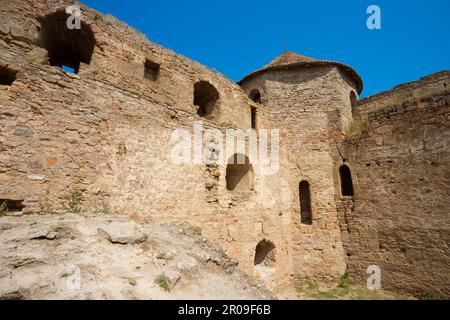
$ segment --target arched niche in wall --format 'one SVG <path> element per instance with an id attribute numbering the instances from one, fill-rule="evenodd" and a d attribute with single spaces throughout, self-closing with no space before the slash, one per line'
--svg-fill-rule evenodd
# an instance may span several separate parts
<path id="1" fill-rule="evenodd" d="M 249 94 L 249 98 L 254 102 L 260 104 L 261 104 L 261 94 L 259 90 L 257 89 L 252 89 Z"/>
<path id="2" fill-rule="evenodd" d="M 265 240 L 261 240 L 257 245 L 255 249 L 254 264 L 256 266 L 261 266 L 270 268 L 274 268 L 276 264 L 276 253 L 275 246 L 271 241 Z"/>
<path id="3" fill-rule="evenodd" d="M 213 85 L 206 81 L 200 81 L 194 84 L 194 104 L 197 108 L 197 114 L 202 117 L 206 117 L 212 114 L 215 108 L 217 108 L 219 99 L 219 93 Z"/>
<path id="4" fill-rule="evenodd" d="M 39 19 L 41 26 L 39 36 L 39 45 L 48 51 L 48 61 L 50 65 L 59 67 L 65 70 L 70 70 L 77 74 L 81 63 L 90 64 L 96 43 L 96 41 L 91 27 L 81 20 L 81 28 L 72 30 L 67 27 L 67 21 L 70 16 L 63 10 L 59 10 Z"/>
<path id="5" fill-rule="evenodd" d="M 235 154 L 229 158 L 226 170 L 226 188 L 231 191 L 247 192 L 253 190 L 253 171 L 252 166 L 249 161 L 248 157 L 242 154 Z"/>

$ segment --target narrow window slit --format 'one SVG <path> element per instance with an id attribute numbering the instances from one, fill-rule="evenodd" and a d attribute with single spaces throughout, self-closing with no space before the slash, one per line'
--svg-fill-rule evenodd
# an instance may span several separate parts
<path id="1" fill-rule="evenodd" d="M 339 170 L 340 179 L 341 185 L 341 192 L 342 196 L 353 196 L 354 194 L 352 179 L 351 172 L 349 167 L 345 165 L 342 165 Z"/>
<path id="2" fill-rule="evenodd" d="M 352 111 L 353 113 L 357 112 L 357 97 L 354 91 L 351 91 L 350 96 L 350 100 Z"/>
<path id="3" fill-rule="evenodd" d="M 256 120 L 257 113 L 257 109 L 255 107 L 251 107 L 251 128 L 256 130 L 257 128 L 257 118 Z"/>
<path id="4" fill-rule="evenodd" d="M 310 188 L 310 184 L 306 181 L 302 181 L 299 185 L 300 207 L 301 223 L 304 224 L 311 225 L 312 223 L 311 201 Z"/>

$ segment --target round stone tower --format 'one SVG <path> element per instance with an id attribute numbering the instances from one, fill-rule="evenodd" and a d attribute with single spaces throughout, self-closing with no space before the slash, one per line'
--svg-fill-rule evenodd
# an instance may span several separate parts
<path id="1" fill-rule="evenodd" d="M 276 108 L 270 112 L 275 117 L 271 120 L 280 120 L 285 124 L 285 118 L 293 116 L 303 118 L 310 118 L 310 113 L 327 113 L 332 112 L 341 114 L 338 124 L 343 129 L 351 117 L 353 107 L 358 95 L 362 91 L 363 85 L 362 80 L 353 68 L 339 62 L 319 60 L 286 51 L 265 66 L 248 75 L 239 83 L 253 101 L 263 106 Z M 260 112 L 264 113 L 268 111 L 261 108 Z"/>
<path id="2" fill-rule="evenodd" d="M 248 75 L 239 83 L 253 101 L 252 122 L 258 128 L 280 129 L 280 177 L 285 185 L 290 186 L 286 190 L 290 202 L 287 206 L 289 218 L 291 271 L 296 279 L 311 279 L 336 278 L 343 274 L 346 268 L 346 260 L 343 248 L 337 210 L 341 194 L 339 179 L 339 167 L 346 161 L 340 156 L 339 145 L 344 137 L 346 128 L 352 119 L 352 109 L 363 86 L 360 76 L 350 67 L 339 62 L 318 60 L 286 51 L 264 67 Z"/>

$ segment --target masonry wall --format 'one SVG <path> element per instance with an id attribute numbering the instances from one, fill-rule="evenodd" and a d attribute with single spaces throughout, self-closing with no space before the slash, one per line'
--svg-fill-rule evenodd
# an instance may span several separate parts
<path id="1" fill-rule="evenodd" d="M 355 191 L 354 198 L 341 198 L 340 216 L 343 239 L 348 258 L 348 270 L 352 279 L 364 284 L 369 276 L 366 272 L 369 265 L 378 265 L 381 269 L 382 288 L 417 295 L 430 294 L 448 298 L 450 290 L 449 270 L 450 260 L 449 244 L 450 238 L 449 192 L 450 178 L 450 133 L 449 129 L 450 95 L 448 88 L 450 81 L 450 72 L 443 72 L 429 77 L 360 102 L 359 112 L 354 118 L 367 122 L 369 129 L 358 139 L 344 143 L 341 149 L 352 172 Z"/>
<path id="2" fill-rule="evenodd" d="M 139 212 L 146 208 L 152 207 L 156 210 L 185 201 L 192 202 L 204 197 L 193 188 L 179 187 L 173 178 L 186 185 L 192 182 L 192 175 L 196 176 L 199 184 L 204 184 L 195 168 L 187 169 L 174 166 L 170 160 L 171 151 L 170 136 L 174 128 L 185 127 L 192 130 L 194 121 L 203 121 L 207 127 L 247 127 L 245 119 L 249 117 L 249 112 L 245 107 L 247 98 L 230 81 L 198 64 L 150 43 L 141 35 L 109 17 L 93 20 L 96 13 L 88 12 L 85 17 L 95 32 L 98 43 L 90 65 L 83 65 L 78 75 L 69 74 L 47 64 L 45 50 L 36 46 L 38 33 L 36 20 L 22 21 L 21 11 L 28 3 L 10 1 L 7 14 L 2 15 L 11 31 L 2 34 L 2 63 L 17 71 L 17 79 L 11 87 L 2 87 L 2 133 L 4 177 L 9 183 L 4 183 L 3 193 L 24 199 L 25 208 L 22 213 L 35 212 L 39 207 L 39 197 L 44 190 L 41 184 L 51 187 L 55 201 L 53 208 L 58 212 L 63 211 L 70 189 L 79 189 L 88 193 L 85 198 L 85 209 L 94 209 L 99 195 L 111 196 L 108 202 L 116 211 Z M 220 112 L 213 121 L 199 117 L 193 104 L 193 84 L 199 80 L 209 80 L 220 92 Z M 160 76 L 155 83 L 143 78 L 144 63 L 146 56 L 161 63 Z M 47 5 L 36 12 L 27 12 L 37 17 L 59 8 L 48 1 Z M 29 35 L 24 33 L 33 27 L 35 31 Z M 19 34 L 23 31 L 23 37 L 10 32 L 15 29 Z M 127 192 L 132 192 L 137 198 L 133 199 Z M 164 198 L 155 200 L 157 193 Z M 167 188 L 166 193 L 156 185 Z M 153 198 L 151 207 L 147 199 Z M 140 189 L 143 194 L 136 194 Z M 178 196 L 167 196 L 172 193 Z"/>
<path id="3" fill-rule="evenodd" d="M 171 223 L 196 227 L 207 237 L 218 244 L 233 258 L 239 262 L 241 269 L 255 276 L 261 276 L 254 268 L 255 249 L 259 241 L 270 238 L 276 246 L 276 265 L 265 280 L 271 287 L 288 282 L 292 273 L 288 230 L 290 221 L 285 217 L 279 218 L 282 190 L 276 190 L 272 183 L 277 177 L 261 178 L 258 165 L 253 165 L 253 188 L 242 193 L 226 190 L 226 165 L 208 166 L 204 164 L 180 165 L 173 162 L 171 156 L 175 143 L 170 140 L 174 129 L 183 129 L 193 133 L 194 124 L 201 121 L 204 129 L 214 128 L 223 133 L 229 128 L 250 129 L 250 101 L 240 87 L 220 74 L 150 42 L 140 33 L 111 17 L 82 6 L 82 21 L 92 28 L 96 43 L 90 64 L 82 63 L 78 74 L 70 74 L 48 64 L 48 52 L 38 46 L 41 26 L 39 19 L 69 5 L 71 1 L 1 1 L 0 6 L 0 65 L 16 72 L 16 80 L 10 85 L 0 86 L 0 199 L 19 201 L 25 206 L 14 214 L 57 214 L 71 211 L 70 202 L 76 190 L 82 193 L 81 210 L 87 214 L 123 214 L 154 223 Z M 220 99 L 213 116 L 204 118 L 199 116 L 193 102 L 194 83 L 206 80 L 218 90 Z M 154 81 L 144 78 L 145 58 L 160 64 L 159 77 Z"/>

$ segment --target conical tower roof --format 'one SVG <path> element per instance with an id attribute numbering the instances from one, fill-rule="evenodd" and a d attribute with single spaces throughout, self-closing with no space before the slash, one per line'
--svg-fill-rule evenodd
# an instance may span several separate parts
<path id="1" fill-rule="evenodd" d="M 285 51 L 280 55 L 273 60 L 262 69 L 266 68 L 279 66 L 284 65 L 288 65 L 292 63 L 303 62 L 311 62 L 318 61 L 318 60 L 313 58 L 301 55 L 293 52 L 287 51 Z"/>
<path id="2" fill-rule="evenodd" d="M 311 66 L 326 65 L 334 65 L 340 68 L 356 83 L 357 87 L 358 93 L 361 93 L 363 88 L 363 83 L 361 78 L 357 72 L 351 67 L 340 62 L 324 60 L 320 60 L 305 56 L 292 52 L 288 51 L 284 51 L 283 53 L 274 59 L 262 68 L 249 74 L 243 79 L 238 83 L 240 84 L 256 76 L 268 71 L 275 70 L 290 70 L 294 68 L 306 68 Z"/>

